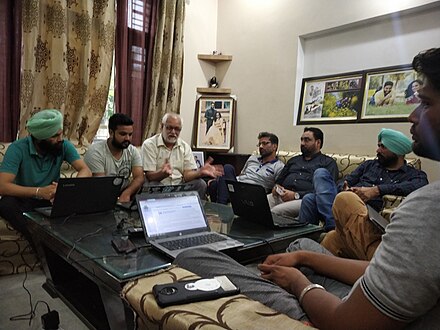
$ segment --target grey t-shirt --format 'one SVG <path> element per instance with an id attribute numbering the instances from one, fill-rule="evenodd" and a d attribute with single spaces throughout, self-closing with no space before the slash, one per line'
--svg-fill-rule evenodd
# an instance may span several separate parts
<path id="1" fill-rule="evenodd" d="M 241 182 L 256 184 L 262 186 L 268 191 L 272 190 L 276 180 L 284 167 L 284 163 L 278 159 L 276 159 L 270 162 L 262 163 L 259 156 L 253 155 L 248 158 L 248 159 L 241 172 L 239 176 L 237 176 L 237 180 Z"/>
<path id="2" fill-rule="evenodd" d="M 124 182 L 121 189 L 124 189 L 128 186 L 130 177 L 132 172 L 132 167 L 137 166 L 142 167 L 142 160 L 139 152 L 134 145 L 129 145 L 129 148 L 124 149 L 120 159 L 116 159 L 111 153 L 106 141 L 101 141 L 91 145 L 85 155 L 84 160 L 92 172 L 93 173 L 104 173 L 109 176 L 118 175 L 124 177 Z"/>
<path id="3" fill-rule="evenodd" d="M 371 303 L 383 313 L 392 318 L 400 321 L 409 322 L 408 329 L 434 329 L 440 326 L 440 208 L 439 198 L 440 194 L 440 182 L 435 182 L 419 189 L 409 195 L 392 215 L 391 222 L 387 227 L 381 243 L 365 273 L 355 285 L 360 285 L 364 294 Z"/>

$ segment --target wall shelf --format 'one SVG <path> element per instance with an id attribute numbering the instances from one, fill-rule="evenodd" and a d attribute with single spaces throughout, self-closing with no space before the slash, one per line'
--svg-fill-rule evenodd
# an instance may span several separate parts
<path id="1" fill-rule="evenodd" d="M 198 54 L 198 59 L 210 62 L 218 63 L 219 62 L 228 61 L 232 61 L 232 55 L 216 55 L 202 54 Z"/>
<path id="2" fill-rule="evenodd" d="M 203 61 L 210 62 L 215 65 L 216 65 L 221 62 L 225 62 L 232 61 L 232 55 L 218 55 L 202 54 L 198 54 L 198 59 Z M 221 88 L 201 87 L 197 87 L 197 92 L 201 94 L 231 94 L 231 88 Z"/>
<path id="3" fill-rule="evenodd" d="M 197 92 L 201 94 L 229 94 L 231 93 L 231 89 L 229 88 L 215 88 L 201 87 L 197 87 Z"/>

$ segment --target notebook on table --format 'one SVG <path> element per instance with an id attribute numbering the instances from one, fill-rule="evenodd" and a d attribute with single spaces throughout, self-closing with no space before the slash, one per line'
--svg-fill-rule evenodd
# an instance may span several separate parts
<path id="1" fill-rule="evenodd" d="M 104 212 L 109 211 L 114 209 L 123 181 L 123 177 L 113 176 L 99 176 L 101 177 L 61 178 L 59 179 L 55 196 L 52 206 L 36 208 L 35 211 L 42 213 L 44 215 L 52 218 Z"/>
<path id="2" fill-rule="evenodd" d="M 290 218 L 277 215 L 272 213 L 267 199 L 267 195 L 264 187 L 258 185 L 240 182 L 232 180 L 225 180 L 227 185 L 230 201 L 235 215 L 239 216 L 251 222 L 255 222 L 274 229 L 293 227 L 300 227 L 308 224 L 305 222 L 299 222 L 297 218 Z"/>
<path id="3" fill-rule="evenodd" d="M 209 246 L 216 250 L 220 251 L 243 246 L 243 243 L 216 232 L 211 232 L 197 191 L 190 191 L 186 192 L 175 192 L 145 195 L 143 194 L 136 196 L 137 203 L 141 221 L 144 231 L 146 240 L 156 249 L 173 258 L 183 251 L 192 248 L 200 246 Z"/>
<path id="4" fill-rule="evenodd" d="M 370 221 L 371 221 L 384 233 L 385 233 L 385 229 L 386 227 L 390 222 L 376 211 L 374 208 L 367 204 L 368 214 Z"/>

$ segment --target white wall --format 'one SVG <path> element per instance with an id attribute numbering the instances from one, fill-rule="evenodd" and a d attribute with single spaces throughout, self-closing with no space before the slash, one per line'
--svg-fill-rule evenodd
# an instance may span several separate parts
<path id="1" fill-rule="evenodd" d="M 222 82 L 222 86 L 231 87 L 234 94 L 238 96 L 237 110 L 236 152 L 250 152 L 255 149 L 256 134 L 262 130 L 272 131 L 280 137 L 282 149 L 299 149 L 299 138 L 304 126 L 293 126 L 298 104 L 302 77 L 409 63 L 418 50 L 440 46 L 440 28 L 437 23 L 440 12 L 440 1 L 416 0 L 411 1 L 397 0 L 332 0 L 207 0 L 191 0 L 187 8 L 185 36 L 185 78 L 181 112 L 185 120 L 193 121 L 196 86 L 206 86 L 206 70 L 197 59 L 197 53 L 208 53 L 218 48 L 225 54 L 233 54 L 233 59 Z M 319 125 L 326 135 L 324 152 L 346 152 L 374 154 L 377 133 L 382 126 L 401 130 L 409 135 L 409 123 L 388 123 L 384 124 L 357 124 Z M 440 177 L 439 165 L 423 159 L 423 166 L 432 181 Z M 401 16 L 399 25 L 390 23 L 393 16 Z M 191 132 L 184 130 L 182 135 L 185 140 L 191 140 Z M 212 27 L 214 20 L 218 20 L 217 27 Z"/>
<path id="2" fill-rule="evenodd" d="M 212 53 L 216 48 L 217 40 L 217 0 L 186 0 L 185 19 L 184 44 L 185 51 L 184 66 L 184 78 L 182 90 L 181 111 L 181 115 L 184 122 L 182 133 L 182 138 L 189 143 L 192 138 L 192 129 L 195 110 L 196 92 L 196 87 L 207 87 L 207 81 L 214 73 L 215 67 L 210 67 L 205 63 L 197 60 L 197 54 L 201 53 L 206 54 Z"/>

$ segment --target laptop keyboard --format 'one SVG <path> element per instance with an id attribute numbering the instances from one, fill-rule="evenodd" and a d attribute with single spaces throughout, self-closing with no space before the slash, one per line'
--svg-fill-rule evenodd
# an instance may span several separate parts
<path id="1" fill-rule="evenodd" d="M 221 236 L 214 233 L 205 234 L 196 236 L 181 238 L 169 241 L 162 242 L 159 244 L 170 250 L 175 250 L 187 248 L 197 246 L 214 243 L 226 240 L 227 238 Z"/>

